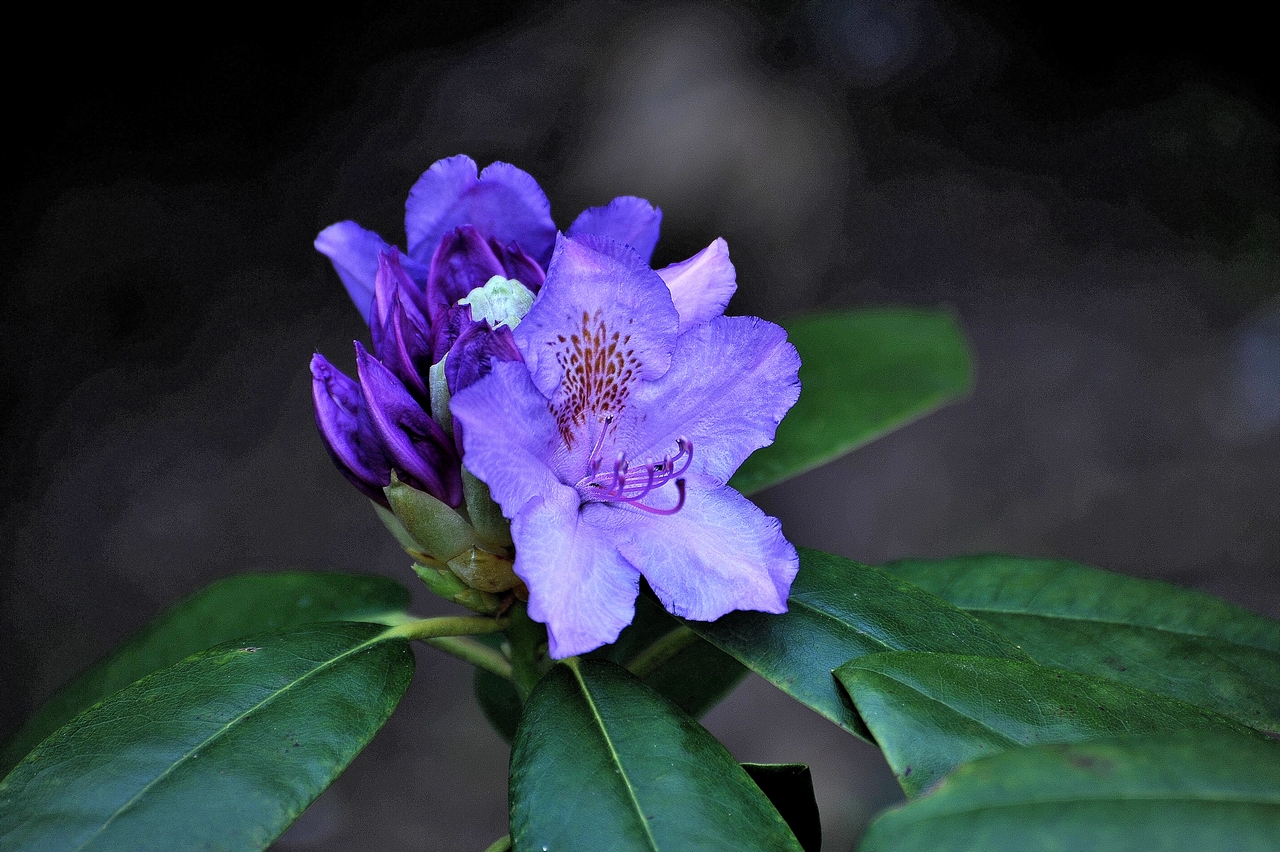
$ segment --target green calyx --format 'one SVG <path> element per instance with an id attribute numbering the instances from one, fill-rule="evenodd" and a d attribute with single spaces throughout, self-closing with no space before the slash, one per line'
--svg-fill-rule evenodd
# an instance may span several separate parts
<path id="1" fill-rule="evenodd" d="M 487 320 L 493 329 L 505 324 L 513 330 L 528 312 L 534 300 L 534 294 L 517 280 L 494 275 L 483 286 L 474 289 L 465 297 L 459 300 L 457 304 L 470 306 L 473 320 Z"/>

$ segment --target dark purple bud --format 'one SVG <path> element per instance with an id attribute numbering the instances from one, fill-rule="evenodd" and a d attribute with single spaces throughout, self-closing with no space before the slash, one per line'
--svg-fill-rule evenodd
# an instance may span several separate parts
<path id="1" fill-rule="evenodd" d="M 432 258 L 425 293 L 427 312 L 433 325 L 439 322 L 441 315 L 474 289 L 482 286 L 494 275 L 505 275 L 504 267 L 489 242 L 472 225 L 463 225 L 445 233 Z"/>
<path id="2" fill-rule="evenodd" d="M 424 409 L 429 408 L 430 393 L 426 381 L 433 361 L 429 333 L 421 324 L 422 318 L 415 308 L 409 307 L 397 297 L 392 307 L 388 327 L 383 337 L 381 348 L 374 349 L 378 360 L 396 375 Z"/>
<path id="3" fill-rule="evenodd" d="M 445 372 L 450 394 L 456 393 L 493 371 L 493 361 L 524 361 L 510 328 L 504 325 L 492 330 L 486 321 L 473 322 L 461 331 L 449 352 L 445 365 Z"/>
<path id="4" fill-rule="evenodd" d="M 390 464 L 373 429 L 359 385 L 332 365 L 318 352 L 312 358 L 313 395 L 317 425 L 328 451 L 336 466 L 363 494 L 389 508 L 383 489 L 390 481 Z"/>
<path id="5" fill-rule="evenodd" d="M 438 363 L 452 347 L 463 330 L 473 322 L 470 305 L 453 305 L 445 313 L 440 316 L 439 321 L 433 326 L 432 351 L 432 357 L 433 363 Z"/>
<path id="6" fill-rule="evenodd" d="M 406 482 L 428 493 L 451 506 L 458 506 L 463 500 L 460 461 L 452 440 L 419 404 L 395 375 L 356 342 L 358 377 L 372 427 L 392 465 Z"/>
<path id="7" fill-rule="evenodd" d="M 373 341 L 373 351 L 381 356 L 381 350 L 392 319 L 392 312 L 397 302 L 401 303 L 426 337 L 429 326 L 425 316 L 425 296 L 422 289 L 405 271 L 399 250 L 393 247 L 388 251 L 380 253 L 374 283 L 374 294 L 369 322 Z"/>
<path id="8" fill-rule="evenodd" d="M 536 294 L 545 279 L 545 272 L 532 257 L 527 254 L 514 242 L 504 247 L 495 239 L 490 238 L 490 246 L 503 267 L 503 277 L 520 281 L 527 289 Z"/>

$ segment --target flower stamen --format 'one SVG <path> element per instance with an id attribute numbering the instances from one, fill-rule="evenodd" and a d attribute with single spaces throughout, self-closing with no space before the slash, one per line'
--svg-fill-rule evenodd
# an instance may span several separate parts
<path id="1" fill-rule="evenodd" d="M 605 502 L 623 503 L 654 514 L 670 515 L 679 511 L 685 503 L 685 480 L 681 477 L 691 464 L 693 450 L 692 441 L 682 437 L 677 440 L 678 452 L 674 458 L 667 454 L 661 461 L 632 470 L 624 453 L 619 453 L 610 475 L 600 475 L 603 458 L 597 455 L 604 438 L 598 439 L 588 464 L 588 474 L 579 485 L 587 499 Z M 639 502 L 673 480 L 680 495 L 676 506 L 669 509 L 659 509 Z"/>

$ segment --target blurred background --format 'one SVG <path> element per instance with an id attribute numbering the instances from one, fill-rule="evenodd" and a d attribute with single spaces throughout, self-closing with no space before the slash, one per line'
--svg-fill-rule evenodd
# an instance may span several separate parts
<path id="1" fill-rule="evenodd" d="M 0 736 L 5 736 L 58 685 L 178 598 L 229 572 L 293 568 L 379 573 L 416 586 L 406 558 L 330 462 L 313 427 L 307 361 L 315 350 L 351 368 L 351 341 L 368 333 L 311 239 L 326 224 L 349 217 L 402 243 L 403 202 L 415 178 L 436 159 L 458 153 L 519 164 L 546 188 L 558 224 L 621 193 L 645 196 L 665 210 L 656 266 L 683 258 L 723 235 L 739 271 L 733 312 L 776 319 L 804 311 L 888 303 L 946 306 L 963 320 L 978 364 L 973 396 L 825 468 L 759 495 L 793 541 L 868 562 L 984 551 L 1060 557 L 1203 589 L 1280 617 L 1280 131 L 1261 14 L 1228 2 L 1187 17 L 1124 17 L 1114 3 L 1024 4 L 1006 0 L 813 0 L 809 2 L 473 3 L 374 4 L 340 18 L 285 22 L 211 15 L 195 29 L 118 17 L 54 19 L 21 35 L 42 62 L 6 55 L 9 167 L 3 172 L 3 504 L 0 531 Z M 506 748 L 475 710 L 465 665 L 420 648 L 418 676 L 389 725 L 278 845 L 279 850 L 480 850 L 505 832 Z M 850 850 L 868 818 L 900 795 L 879 754 L 753 678 L 706 720 L 739 760 L 810 763 L 829 850 Z M 446 611 L 415 590 L 421 612 Z"/>

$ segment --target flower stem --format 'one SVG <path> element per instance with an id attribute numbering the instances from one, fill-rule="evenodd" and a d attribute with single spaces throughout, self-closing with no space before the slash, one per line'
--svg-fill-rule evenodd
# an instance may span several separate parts
<path id="1" fill-rule="evenodd" d="M 625 667 L 638 678 L 644 678 L 670 660 L 691 644 L 698 638 L 696 633 L 686 626 L 680 625 L 661 637 L 630 660 Z"/>
<path id="2" fill-rule="evenodd" d="M 512 842 L 509 834 L 500 838 L 488 847 L 484 852 L 509 852 L 512 847 Z"/>
<path id="3" fill-rule="evenodd" d="M 507 680 L 513 680 L 512 665 L 500 652 L 481 643 L 465 637 L 437 637 L 424 640 L 429 644 L 438 649 Z"/>
<path id="4" fill-rule="evenodd" d="M 414 620 L 391 628 L 387 635 L 391 637 L 426 640 L 431 639 L 491 633 L 504 629 L 508 624 L 507 620 L 481 616 L 447 616 Z"/>

